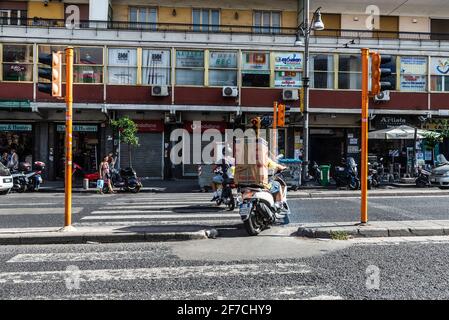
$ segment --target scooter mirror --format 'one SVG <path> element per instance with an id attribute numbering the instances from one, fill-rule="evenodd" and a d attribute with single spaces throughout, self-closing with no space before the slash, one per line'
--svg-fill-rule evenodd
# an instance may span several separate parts
<path id="1" fill-rule="evenodd" d="M 279 154 L 276 158 L 278 160 L 283 158 L 285 156 L 283 154 Z"/>

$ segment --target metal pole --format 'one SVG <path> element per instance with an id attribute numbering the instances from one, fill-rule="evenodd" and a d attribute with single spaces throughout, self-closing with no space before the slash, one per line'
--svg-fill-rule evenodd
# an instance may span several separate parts
<path id="1" fill-rule="evenodd" d="M 362 57 L 362 101 L 361 124 L 361 177 L 360 175 L 361 183 L 361 223 L 367 223 L 368 219 L 367 185 L 368 183 L 368 118 L 369 96 L 368 80 L 369 74 L 369 49 L 365 48 L 361 50 Z"/>
<path id="2" fill-rule="evenodd" d="M 277 118 L 278 102 L 276 101 L 274 101 L 273 106 L 273 125 L 272 123 L 273 131 L 273 135 L 272 152 L 275 157 L 277 156 Z"/>
<path id="3" fill-rule="evenodd" d="M 72 110 L 73 100 L 73 59 L 74 55 L 72 46 L 65 49 L 66 57 L 66 121 L 65 130 L 66 128 L 65 137 L 65 206 L 65 227 L 70 227 L 72 222 L 72 149 L 72 124 L 73 114 Z"/>
<path id="4" fill-rule="evenodd" d="M 310 35 L 309 22 L 309 0 L 305 0 L 304 3 L 304 12 L 303 10 L 304 18 L 303 20 L 304 26 L 303 30 L 305 30 L 304 35 L 304 59 L 303 82 L 304 95 L 303 99 L 304 103 L 303 118 L 303 165 L 304 166 L 303 173 L 303 184 L 307 181 L 308 175 L 309 151 L 309 115 L 308 111 L 309 107 L 309 39 Z"/>

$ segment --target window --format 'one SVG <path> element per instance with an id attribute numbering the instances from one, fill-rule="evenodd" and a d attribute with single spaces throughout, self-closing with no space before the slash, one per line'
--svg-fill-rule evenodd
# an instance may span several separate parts
<path id="1" fill-rule="evenodd" d="M 309 63 L 310 67 L 310 84 L 311 88 L 334 89 L 334 55 L 316 54 L 318 55 L 311 55 Z"/>
<path id="2" fill-rule="evenodd" d="M 242 87 L 270 87 L 270 72 L 269 53 L 265 52 L 243 52 L 242 71 Z"/>
<path id="3" fill-rule="evenodd" d="M 280 33 L 281 21 L 281 12 L 261 11 L 255 11 L 253 24 L 255 33 Z"/>
<path id="4" fill-rule="evenodd" d="M 282 52 L 284 53 L 275 53 L 275 63 L 274 67 L 275 71 L 275 87 L 292 87 L 299 88 L 302 84 L 302 76 L 303 58 L 302 53 Z"/>
<path id="5" fill-rule="evenodd" d="M 171 71 L 170 66 L 170 50 L 157 50 L 143 49 L 142 54 L 143 54 L 142 61 L 142 84 L 153 85 L 170 85 L 170 75 Z"/>
<path id="6" fill-rule="evenodd" d="M 143 29 L 148 29 L 155 30 L 157 21 L 157 8 L 151 7 L 129 7 L 129 20 L 132 24 L 131 28 L 132 27 Z"/>
<path id="7" fill-rule="evenodd" d="M 3 71 L 2 74 L 2 81 L 33 81 L 33 45 L 15 45 L 3 44 L 2 57 L 3 57 L 2 66 Z"/>
<path id="8" fill-rule="evenodd" d="M 399 17 L 397 16 L 380 16 L 379 22 L 380 26 L 379 24 L 380 29 L 373 32 L 373 37 L 378 38 L 398 38 L 399 36 Z"/>
<path id="9" fill-rule="evenodd" d="M 237 86 L 237 52 L 227 51 L 211 51 L 209 54 L 209 86 Z"/>
<path id="10" fill-rule="evenodd" d="M 108 48 L 108 84 L 131 85 L 135 85 L 137 82 L 137 49 L 127 48 Z"/>
<path id="11" fill-rule="evenodd" d="M 74 47 L 74 83 L 103 83 L 103 48 L 97 47 Z"/>
<path id="12" fill-rule="evenodd" d="M 177 50 L 176 53 L 176 85 L 196 85 L 200 86 L 204 85 L 204 51 L 196 50 Z"/>
<path id="13" fill-rule="evenodd" d="M 449 57 L 431 57 L 431 91 L 444 91 L 449 92 Z"/>
<path id="14" fill-rule="evenodd" d="M 65 83 L 66 75 L 65 52 L 66 47 L 60 46 L 59 46 L 38 45 L 38 55 L 43 54 L 49 54 L 53 52 L 57 52 L 59 51 L 63 52 L 62 59 L 63 64 L 62 67 L 62 82 Z M 39 78 L 39 82 L 49 82 L 51 81 L 43 78 Z M 42 65 L 42 67 L 48 67 L 50 66 Z"/>
<path id="15" fill-rule="evenodd" d="M 362 81 L 361 72 L 361 57 L 358 55 L 339 55 L 339 64 L 338 87 L 340 89 L 361 89 L 361 79 Z"/>
<path id="16" fill-rule="evenodd" d="M 449 19 L 431 19 L 431 39 L 434 40 L 449 40 L 449 34 L 447 30 L 449 30 Z"/>
<path id="17" fill-rule="evenodd" d="M 404 56 L 400 58 L 400 75 L 401 77 L 400 90 L 403 91 L 422 92 L 427 91 L 427 57 L 411 56 Z"/>
<path id="18" fill-rule="evenodd" d="M 27 15 L 27 10 L 22 10 L 0 9 L 0 25 L 26 25 Z"/>
<path id="19" fill-rule="evenodd" d="M 325 29 L 321 31 L 314 31 L 314 35 L 318 36 L 335 37 L 339 37 L 341 33 L 341 14 L 322 13 L 321 17 L 324 25 Z"/>
<path id="20" fill-rule="evenodd" d="M 207 9 L 193 9 L 192 11 L 193 31 L 219 31 L 220 19 L 220 15 L 219 10 Z"/>

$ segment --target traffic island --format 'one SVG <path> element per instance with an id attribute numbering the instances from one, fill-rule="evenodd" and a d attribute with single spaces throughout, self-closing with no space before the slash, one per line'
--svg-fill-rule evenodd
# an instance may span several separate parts
<path id="1" fill-rule="evenodd" d="M 310 223 L 301 225 L 298 229 L 297 236 L 312 238 L 320 238 L 340 240 L 362 237 L 368 238 L 381 237 L 397 237 L 420 236 L 438 236 L 449 235 L 449 220 L 412 220 L 408 221 L 374 221 L 364 224 L 353 222 L 319 223 Z"/>
<path id="2" fill-rule="evenodd" d="M 10 229 L 0 229 L 0 245 L 24 245 L 47 244 L 76 244 L 99 243 L 115 243 L 138 242 L 174 241 L 189 240 L 198 240 L 216 237 L 218 233 L 215 229 L 196 226 L 170 227 L 160 226 L 134 226 L 132 227 L 98 227 L 94 228 L 86 227 L 78 227 L 71 231 L 62 231 L 61 228 L 32 228 Z"/>

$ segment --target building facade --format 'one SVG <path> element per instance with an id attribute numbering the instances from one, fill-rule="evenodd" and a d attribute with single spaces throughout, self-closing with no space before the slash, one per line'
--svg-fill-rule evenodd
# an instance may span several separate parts
<path id="1" fill-rule="evenodd" d="M 301 97 L 285 100 L 284 92 L 301 89 L 304 58 L 304 46 L 294 46 L 302 16 L 303 0 L 284 0 L 269 2 L 261 0 L 239 1 L 232 0 L 158 1 L 131 0 L 37 1 L 0 1 L 0 152 L 16 145 L 22 160 L 28 157 L 48 163 L 48 179 L 63 178 L 64 102 L 37 91 L 39 54 L 74 46 L 75 53 L 74 86 L 74 160 L 87 171 L 95 171 L 102 155 L 117 148 L 117 138 L 110 126 L 110 121 L 126 115 L 137 122 L 139 130 L 140 146 L 132 150 L 133 164 L 140 176 L 157 179 L 196 176 L 196 165 L 187 164 L 176 166 L 169 162 L 170 134 L 176 127 L 191 130 L 193 121 L 202 121 L 203 128 L 214 128 L 223 133 L 227 128 L 246 128 L 251 117 L 271 114 L 275 100 L 291 107 L 290 123 L 278 133 L 279 151 L 290 157 L 301 157 L 302 131 Z M 391 55 L 392 81 L 396 87 L 386 96 L 370 103 L 370 129 L 379 129 L 400 123 L 432 128 L 449 116 L 449 19 L 449 7 L 437 0 L 399 6 L 403 1 L 376 1 L 378 7 L 372 7 L 355 0 L 340 1 L 311 1 L 311 15 L 320 6 L 326 30 L 312 32 L 310 54 L 310 159 L 323 163 L 336 164 L 343 155 L 357 156 L 359 151 L 361 70 L 360 49 L 366 47 Z M 121 145 L 121 165 L 129 163 L 127 147 Z M 368 29 L 367 21 L 375 23 L 375 30 Z M 373 152 L 383 146 L 372 143 Z"/>

